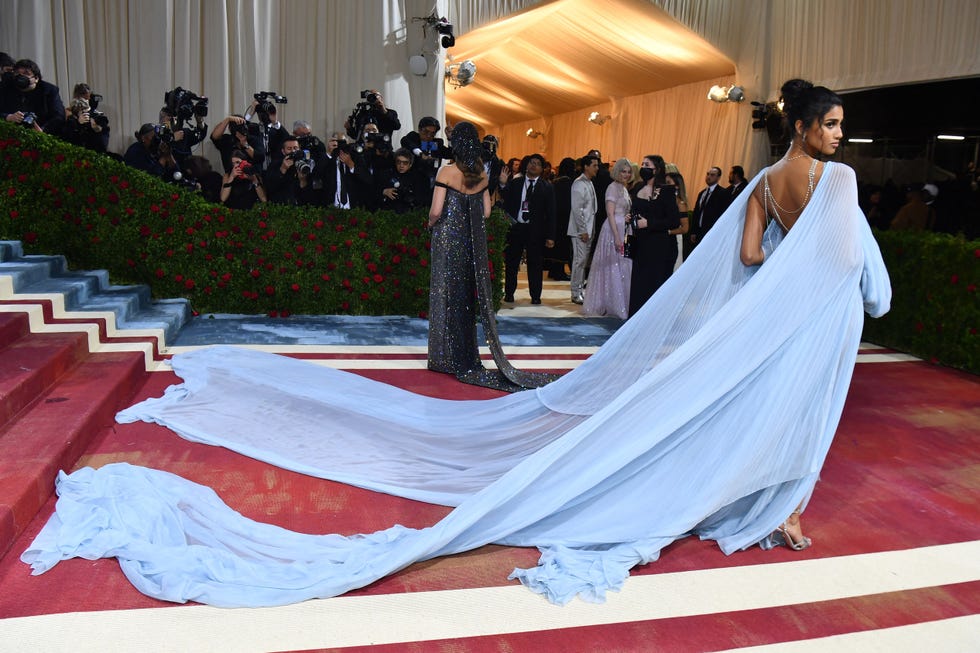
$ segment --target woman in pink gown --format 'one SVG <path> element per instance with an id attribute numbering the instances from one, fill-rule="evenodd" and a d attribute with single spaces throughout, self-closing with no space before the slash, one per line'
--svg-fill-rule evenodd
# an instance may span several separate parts
<path id="1" fill-rule="evenodd" d="M 611 174 L 613 181 L 608 187 L 605 196 L 607 218 L 599 234 L 590 269 L 582 314 L 596 316 L 616 316 L 625 320 L 628 315 L 631 271 L 631 260 L 623 255 L 627 220 L 630 212 L 631 202 L 627 186 L 633 173 L 630 161 L 623 157 L 614 164 Z"/>

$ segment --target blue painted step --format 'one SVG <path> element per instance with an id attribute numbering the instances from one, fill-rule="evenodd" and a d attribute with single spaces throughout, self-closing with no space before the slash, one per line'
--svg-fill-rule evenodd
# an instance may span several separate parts
<path id="1" fill-rule="evenodd" d="M 89 311 L 111 312 L 115 314 L 117 329 L 162 329 L 165 333 L 166 342 L 174 342 L 179 331 L 191 316 L 190 303 L 184 299 L 152 300 L 149 286 L 144 285 L 122 286 L 110 284 L 108 272 L 104 270 L 86 271 L 69 271 L 64 256 L 24 255 L 21 243 L 17 241 L 0 241 L 0 275 L 9 275 L 12 280 L 14 292 L 18 294 L 62 294 L 66 310 L 82 312 Z"/>

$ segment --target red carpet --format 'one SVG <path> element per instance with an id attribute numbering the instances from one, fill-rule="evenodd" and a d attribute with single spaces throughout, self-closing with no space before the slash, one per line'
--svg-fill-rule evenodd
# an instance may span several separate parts
<path id="1" fill-rule="evenodd" d="M 758 565 L 917 548 L 980 540 L 980 381 L 975 377 L 922 363 L 858 364 L 842 423 L 803 524 L 815 547 L 803 552 L 750 550 L 726 557 L 712 544 L 686 539 L 666 549 L 660 561 L 634 570 L 634 576 Z M 778 607 L 520 633 L 336 649 L 350 651 L 497 651 L 501 650 L 702 651 L 790 641 L 893 627 L 980 613 L 980 582 L 975 581 Z M 214 488 L 227 503 L 251 518 L 306 532 L 364 533 L 399 523 L 416 528 L 432 524 L 449 510 L 298 475 L 220 449 L 187 442 L 158 426 L 131 423 L 104 429 L 79 460 L 79 466 L 123 461 L 167 470 Z M 114 560 L 71 560 L 36 578 L 18 558 L 53 510 L 53 498 L 0 562 L 0 618 L 73 612 L 141 608 L 181 608 L 146 598 L 130 586 Z M 468 553 L 417 564 L 352 594 L 364 596 L 511 585 L 505 576 L 516 566 L 534 565 L 537 551 L 489 546 Z M 371 370 L 357 372 L 429 395 L 457 398 L 487 398 L 495 392 L 463 385 L 446 376 L 419 370 Z M 171 373 L 153 373 L 137 392 L 136 399 L 157 395 L 178 379 Z"/>

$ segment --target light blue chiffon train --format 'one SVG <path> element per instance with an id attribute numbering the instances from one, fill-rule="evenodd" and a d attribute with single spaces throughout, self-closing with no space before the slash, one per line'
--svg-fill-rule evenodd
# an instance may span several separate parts
<path id="1" fill-rule="evenodd" d="M 223 446 L 288 469 L 415 499 L 457 506 L 446 518 L 426 529 L 393 528 L 363 536 L 305 535 L 250 521 L 224 505 L 213 491 L 164 472 L 118 463 L 58 477 L 58 510 L 22 557 L 39 574 L 66 558 L 117 557 L 125 574 L 143 593 L 170 601 L 195 601 L 221 606 L 269 606 L 334 595 L 365 585 L 414 562 L 494 543 L 541 548 L 540 565 L 510 575 L 556 604 L 578 596 L 595 602 L 624 583 L 631 567 L 656 559 L 664 545 L 691 534 L 716 541 L 726 554 L 760 542 L 798 506 L 808 502 L 840 418 L 861 335 L 864 310 L 877 317 L 888 310 L 891 290 L 880 253 L 857 203 L 853 170 L 829 162 L 807 208 L 785 239 L 774 224 L 765 236 L 772 253 L 761 267 L 745 268 L 738 259 L 747 193 L 742 193 L 682 267 L 593 357 L 548 387 L 484 401 L 455 401 L 427 398 L 355 375 L 296 360 L 230 348 L 214 348 L 175 357 L 174 366 L 184 383 L 118 414 L 119 421 L 155 421 L 192 440 Z"/>

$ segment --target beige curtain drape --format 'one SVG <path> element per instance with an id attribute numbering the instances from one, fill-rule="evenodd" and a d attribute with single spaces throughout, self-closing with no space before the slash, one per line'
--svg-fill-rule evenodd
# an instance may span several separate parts
<path id="1" fill-rule="evenodd" d="M 341 128 L 363 89 L 380 89 L 389 107 L 398 111 L 403 127 L 396 137 L 411 130 L 423 115 L 443 116 L 443 57 L 436 54 L 434 33 L 423 39 L 422 24 L 412 18 L 446 13 L 446 0 L 290 0 L 284 3 L 265 0 L 0 0 L 0 48 L 16 58 L 31 58 L 39 64 L 45 79 L 58 85 L 67 103 L 75 83 L 87 82 L 106 99 L 100 107 L 109 115 L 113 131 L 109 149 L 121 153 L 133 140 L 133 133 L 143 122 L 155 122 L 166 91 L 178 85 L 210 98 L 210 127 L 228 114 L 244 111 L 256 91 L 271 90 L 287 96 L 289 103 L 281 106 L 279 116 L 289 130 L 295 120 L 308 120 L 319 136 Z M 409 56 L 428 51 L 429 73 L 423 78 L 408 73 Z M 207 142 L 202 153 L 213 156 L 213 149 Z"/>
<path id="2" fill-rule="evenodd" d="M 103 106 L 113 122 L 112 150 L 122 151 L 140 123 L 155 120 L 166 90 L 180 85 L 211 97 L 211 125 L 228 113 L 243 110 L 255 90 L 276 90 L 290 98 L 281 115 L 285 122 L 306 118 L 320 134 L 339 128 L 364 88 L 378 88 L 401 117 L 405 133 L 425 114 L 443 118 L 445 51 L 436 47 L 431 30 L 427 42 L 414 18 L 436 13 L 452 20 L 458 35 L 541 3 L 526 0 L 95 0 L 0 0 L 0 48 L 16 57 L 35 58 L 47 79 L 59 85 L 66 98 L 75 82 L 86 81 L 107 98 Z M 750 173 L 769 161 L 765 137 L 749 132 L 750 105 L 714 105 L 703 98 L 712 82 L 744 85 L 748 99 L 774 99 L 781 81 L 799 75 L 841 91 L 980 74 L 980 49 L 975 44 L 980 28 L 980 2 L 969 0 L 649 0 L 736 61 L 736 76 L 622 99 L 589 108 L 615 117 L 599 129 L 587 123 L 579 111 L 545 116 L 534 122 L 499 127 L 505 154 L 545 150 L 553 161 L 598 145 L 606 153 L 638 156 L 651 150 L 679 163 L 687 175 L 711 165 L 743 164 Z M 408 74 L 407 58 L 421 52 L 430 60 L 426 77 Z M 555 48 L 588 51 L 589 43 L 542 44 L 542 53 Z M 524 134 L 529 125 L 546 132 L 543 141 L 530 142 Z"/>
<path id="3" fill-rule="evenodd" d="M 579 158 L 592 148 L 600 149 L 604 161 L 611 162 L 623 156 L 638 162 L 645 154 L 660 154 L 669 162 L 676 163 L 688 183 L 699 184 L 707 168 L 715 164 L 725 168 L 742 163 L 741 152 L 750 147 L 749 140 L 758 139 L 766 147 L 765 135 L 747 128 L 745 106 L 710 102 L 706 98 L 706 90 L 714 84 L 731 85 L 735 77 L 728 76 L 689 84 L 554 116 L 549 119 L 508 125 L 501 129 L 502 157 L 507 158 L 534 152 L 543 153 L 555 165 L 564 157 Z M 602 126 L 587 122 L 591 111 L 610 117 Z M 530 138 L 526 133 L 529 128 L 543 133 L 538 138 Z"/>

